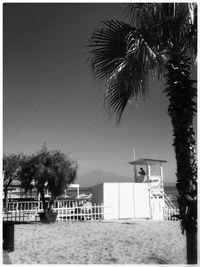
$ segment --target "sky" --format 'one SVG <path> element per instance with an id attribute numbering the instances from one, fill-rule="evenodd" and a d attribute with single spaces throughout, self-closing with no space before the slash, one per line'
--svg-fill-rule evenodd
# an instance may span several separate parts
<path id="1" fill-rule="evenodd" d="M 88 60 L 88 52 L 87 45 L 92 34 L 102 21 L 114 19 L 127 21 L 123 5 L 119 3 L 106 4 L 100 3 L 30 4 L 8 3 L 3 6 L 3 138 L 3 153 L 15 153 L 22 152 L 26 154 L 31 154 L 39 151 L 45 142 L 49 149 L 58 149 L 67 154 L 72 158 L 77 160 L 79 166 L 78 173 L 79 177 L 93 170 L 101 170 L 105 172 L 110 172 L 129 177 L 133 175 L 133 171 L 128 162 L 133 160 L 133 150 L 134 148 L 136 159 L 143 158 L 163 159 L 168 161 L 164 166 L 164 182 L 176 182 L 175 174 L 176 170 L 171 121 L 167 114 L 168 100 L 162 92 L 165 83 L 158 85 L 157 81 L 150 81 L 150 90 L 146 101 L 136 106 L 127 106 L 123 115 L 120 126 L 116 126 L 114 118 L 110 119 L 103 106 L 103 92 L 104 88 L 100 88 L 93 78 Z M 196 77 L 196 69 L 192 75 Z M 196 118 L 194 122 L 196 130 Z"/>

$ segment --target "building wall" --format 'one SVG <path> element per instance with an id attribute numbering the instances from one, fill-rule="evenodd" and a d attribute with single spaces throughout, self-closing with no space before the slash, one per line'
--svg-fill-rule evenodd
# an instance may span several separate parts
<path id="1" fill-rule="evenodd" d="M 133 188 L 134 183 L 120 183 L 118 184 L 119 190 L 119 200 L 118 198 L 119 204 L 119 218 L 123 219 L 128 218 L 134 218 L 134 206 L 135 198 Z"/>
<path id="2" fill-rule="evenodd" d="M 105 208 L 104 207 L 105 214 L 104 219 L 118 219 L 119 217 L 119 184 L 117 183 L 104 183 L 103 186 L 103 197 L 104 203 L 103 201 Z"/>
<path id="3" fill-rule="evenodd" d="M 155 199 L 151 199 L 152 214 L 152 218 L 150 219 L 155 220 L 163 220 L 164 218 L 164 199 L 162 198 L 159 198 Z"/>
<path id="4" fill-rule="evenodd" d="M 150 201 L 148 184 L 146 183 L 134 183 L 133 185 L 134 203 L 134 218 L 150 218 L 151 216 Z"/>
<path id="5" fill-rule="evenodd" d="M 103 183 L 93 187 L 92 199 L 92 203 L 95 204 L 95 203 L 99 205 L 103 202 L 105 215 L 104 218 L 107 219 L 114 219 L 137 218 L 150 218 L 150 210 L 149 195 L 148 184 L 142 183 L 143 184 L 135 183 Z"/>

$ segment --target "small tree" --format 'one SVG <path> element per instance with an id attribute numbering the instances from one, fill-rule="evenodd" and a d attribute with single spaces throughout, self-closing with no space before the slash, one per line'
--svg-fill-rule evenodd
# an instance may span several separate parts
<path id="1" fill-rule="evenodd" d="M 18 180 L 18 176 L 21 169 L 21 167 L 26 158 L 26 156 L 21 153 L 19 154 L 15 154 L 13 153 L 8 155 L 4 154 L 3 157 L 3 188 L 4 194 L 5 208 L 7 208 L 7 201 L 8 189 L 14 182 Z"/>
<path id="2" fill-rule="evenodd" d="M 45 190 L 49 191 L 51 195 L 51 201 L 53 202 L 59 196 L 63 194 L 68 185 L 72 183 L 75 179 L 77 175 L 77 162 L 74 160 L 72 160 L 67 156 L 59 151 L 55 150 L 56 151 L 50 151 L 44 146 L 37 154 L 32 156 L 29 160 L 25 162 L 20 173 L 21 186 L 27 191 L 36 188 L 41 197 L 43 203 L 43 207 L 46 214 L 48 211 L 48 205 L 45 198 Z"/>

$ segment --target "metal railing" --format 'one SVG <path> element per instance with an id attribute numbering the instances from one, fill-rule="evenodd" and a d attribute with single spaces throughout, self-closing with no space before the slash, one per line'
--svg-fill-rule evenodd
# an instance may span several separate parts
<path id="1" fill-rule="evenodd" d="M 180 219 L 176 216 L 179 214 L 179 209 L 177 208 L 176 207 L 166 194 L 165 192 L 164 194 L 165 207 L 164 210 L 164 218 L 165 220 L 169 220 L 176 221 Z"/>
<path id="2" fill-rule="evenodd" d="M 164 198 L 165 204 L 168 208 L 172 209 L 176 209 L 176 207 L 166 194 L 164 191 Z"/>

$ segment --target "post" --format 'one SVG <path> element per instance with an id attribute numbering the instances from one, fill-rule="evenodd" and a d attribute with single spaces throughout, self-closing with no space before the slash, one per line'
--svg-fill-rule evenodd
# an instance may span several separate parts
<path id="1" fill-rule="evenodd" d="M 135 164 L 134 166 L 134 182 L 136 182 L 137 173 L 137 169 Z"/>
<path id="2" fill-rule="evenodd" d="M 79 185 L 77 188 L 77 198 L 79 198 Z"/>
<path id="3" fill-rule="evenodd" d="M 102 219 L 104 219 L 104 208 L 103 203 L 101 203 L 102 211 Z"/>
<path id="4" fill-rule="evenodd" d="M 160 164 L 160 173 L 161 179 L 161 183 L 162 191 L 163 189 L 164 184 L 163 181 L 163 171 L 162 164 Z M 164 192 L 165 191 L 163 191 L 163 192 Z"/>
<path id="5" fill-rule="evenodd" d="M 151 174 L 150 168 L 150 165 L 148 163 L 147 168 L 147 173 L 149 179 Z"/>
<path id="6" fill-rule="evenodd" d="M 163 221 L 164 219 L 164 205 L 165 207 L 164 200 L 164 184 L 163 173 L 162 162 L 160 165 L 160 169 L 161 183 L 161 191 L 162 197 L 163 211 Z"/>
<path id="7" fill-rule="evenodd" d="M 133 150 L 133 158 L 135 162 L 135 147 Z"/>

